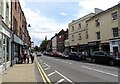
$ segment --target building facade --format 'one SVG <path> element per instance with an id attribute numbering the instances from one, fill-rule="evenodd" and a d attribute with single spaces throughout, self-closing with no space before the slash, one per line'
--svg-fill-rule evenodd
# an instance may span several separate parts
<path id="1" fill-rule="evenodd" d="M 88 38 L 88 27 L 87 29 L 88 24 L 86 22 L 87 20 L 91 18 L 91 17 L 95 15 L 94 13 L 91 13 L 83 17 L 76 20 L 74 20 L 70 23 L 68 24 L 69 28 L 68 36 L 69 40 L 70 51 L 74 51 L 79 52 L 80 51 L 81 52 L 85 50 L 87 46 Z"/>
<path id="2" fill-rule="evenodd" d="M 12 47 L 11 52 L 12 52 L 12 56 L 11 59 L 12 57 L 11 64 L 12 65 L 13 65 L 19 61 L 19 57 L 20 55 L 23 51 L 23 44 L 24 46 L 23 41 L 24 43 L 23 34 L 24 36 L 23 32 L 24 30 L 23 26 L 24 28 L 23 24 L 23 20 L 21 19 L 25 19 L 22 17 L 24 17 L 23 10 L 22 12 L 21 6 L 19 0 L 11 3 L 12 7 L 12 43 L 11 41 L 12 46 L 10 47 Z"/>
<path id="3" fill-rule="evenodd" d="M 97 14 L 91 18 L 87 21 L 88 26 L 87 26 L 89 38 L 88 43 L 89 49 L 91 53 L 94 51 L 102 50 L 104 51 L 119 52 L 120 52 L 119 44 L 120 42 L 120 27 L 119 25 L 120 21 L 120 17 L 119 19 L 120 15 L 119 11 L 120 9 L 120 4 L 116 5 L 108 9 Z"/>
<path id="4" fill-rule="evenodd" d="M 11 46 L 11 38 L 10 40 L 11 36 L 11 33 L 10 35 L 11 32 L 10 33 L 11 22 L 11 0 L 7 0 L 6 2 L 6 0 L 2 0 L 1 2 L 0 0 L 0 71 L 3 70 L 7 69 L 10 65 L 11 55 L 11 50 L 10 52 Z"/>
<path id="5" fill-rule="evenodd" d="M 56 52 L 57 50 L 57 33 L 55 36 L 51 38 L 52 42 L 52 52 Z"/>

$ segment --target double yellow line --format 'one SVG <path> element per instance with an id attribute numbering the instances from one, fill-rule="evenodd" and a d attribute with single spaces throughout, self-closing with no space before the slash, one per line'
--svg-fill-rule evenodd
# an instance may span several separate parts
<path id="1" fill-rule="evenodd" d="M 52 84 L 50 80 L 42 68 L 40 64 L 36 58 L 35 61 L 40 74 L 42 77 L 44 83 L 47 84 Z"/>

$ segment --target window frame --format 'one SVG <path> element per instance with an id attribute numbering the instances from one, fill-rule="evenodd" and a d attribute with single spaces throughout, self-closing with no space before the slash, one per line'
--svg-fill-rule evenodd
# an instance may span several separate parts
<path id="1" fill-rule="evenodd" d="M 112 18 L 113 21 L 118 19 L 118 12 L 116 11 L 111 14 Z"/>
<path id="2" fill-rule="evenodd" d="M 96 32 L 96 38 L 99 39 L 100 39 L 100 31 Z"/>
<path id="3" fill-rule="evenodd" d="M 100 25 L 100 19 L 96 19 L 95 22 L 96 27 L 99 27 Z"/>
<path id="4" fill-rule="evenodd" d="M 118 27 L 114 27 L 114 28 L 112 28 L 113 37 L 118 37 L 119 35 Z M 115 30 L 115 29 L 117 29 Z M 117 30 L 117 31 L 116 30 Z"/>

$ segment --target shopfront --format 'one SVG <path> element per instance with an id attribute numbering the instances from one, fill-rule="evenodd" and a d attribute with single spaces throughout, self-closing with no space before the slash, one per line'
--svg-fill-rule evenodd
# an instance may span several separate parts
<path id="1" fill-rule="evenodd" d="M 12 52 L 11 50 L 12 54 L 12 58 L 11 63 L 12 65 L 11 66 L 17 63 L 18 63 L 20 54 L 23 52 L 23 42 L 18 36 L 13 33 L 12 36 Z"/>
<path id="2" fill-rule="evenodd" d="M 1 26 L 0 24 L 0 69 L 1 67 L 3 71 L 4 70 L 7 69 L 10 65 L 10 60 L 11 54 L 10 50 L 11 46 L 9 45 L 11 45 L 10 38 L 10 31 L 4 23 L 3 22 Z"/>
<path id="3" fill-rule="evenodd" d="M 120 52 L 120 38 L 115 38 L 117 39 L 110 39 L 110 51 L 114 53 L 116 53 Z"/>
<path id="4" fill-rule="evenodd" d="M 101 50 L 101 46 L 99 45 L 101 45 L 100 41 L 95 41 L 93 42 L 88 42 L 88 54 L 90 55 L 95 51 L 97 51 Z"/>

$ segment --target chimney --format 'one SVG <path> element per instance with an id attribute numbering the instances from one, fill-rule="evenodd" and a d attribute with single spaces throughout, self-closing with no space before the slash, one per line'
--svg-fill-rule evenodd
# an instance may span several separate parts
<path id="1" fill-rule="evenodd" d="M 103 11 L 102 9 L 97 8 L 93 9 L 95 10 L 95 14 L 97 14 Z"/>

